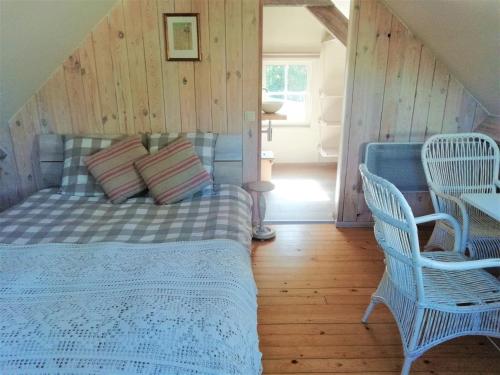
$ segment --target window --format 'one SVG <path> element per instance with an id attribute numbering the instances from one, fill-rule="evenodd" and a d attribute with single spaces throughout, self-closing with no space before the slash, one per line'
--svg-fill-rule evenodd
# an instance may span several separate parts
<path id="1" fill-rule="evenodd" d="M 269 99 L 277 99 L 285 102 L 279 112 L 287 115 L 287 121 L 273 121 L 273 124 L 282 125 L 310 125 L 311 111 L 311 99 L 310 90 L 311 82 L 312 61 L 293 59 L 285 60 L 264 59 L 263 74 L 263 87 L 268 91 L 264 93 L 264 100 Z"/>

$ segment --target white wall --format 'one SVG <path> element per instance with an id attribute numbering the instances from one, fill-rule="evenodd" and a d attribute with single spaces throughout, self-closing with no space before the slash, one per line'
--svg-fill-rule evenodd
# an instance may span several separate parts
<path id="1" fill-rule="evenodd" d="M 68 0 L 64 1 L 50 0 L 0 0 L 0 126 L 7 126 L 7 122 L 10 118 L 42 84 L 57 67 L 83 39 L 88 32 L 107 12 L 116 0 Z"/>
<path id="2" fill-rule="evenodd" d="M 321 48 L 321 42 L 326 32 L 323 27 L 305 7 L 264 7 L 263 14 L 263 53 L 319 53 Z"/>
<path id="3" fill-rule="evenodd" d="M 478 100 L 493 115 L 500 116 L 500 66 L 499 62 L 500 20 L 500 0 L 421 0 L 417 1 L 383 0 L 395 14 L 399 16 L 406 25 L 433 53 L 450 71 Z"/>
<path id="4" fill-rule="evenodd" d="M 281 127 L 277 126 L 273 127 L 273 138 L 272 142 L 267 142 L 267 135 L 263 133 L 262 140 L 262 150 L 266 151 L 269 150 L 274 152 L 275 162 L 280 163 L 305 163 L 332 162 L 331 158 L 322 158 L 318 151 L 318 146 L 320 142 L 320 126 L 318 120 L 321 115 L 319 99 L 320 90 L 329 95 L 342 96 L 344 91 L 345 73 L 345 57 L 346 49 L 338 40 L 334 39 L 320 44 L 320 57 L 315 59 L 313 65 L 312 88 L 312 113 L 310 126 L 306 127 Z M 264 13 L 264 26 L 266 23 L 266 13 Z M 338 141 L 340 144 L 340 137 Z"/>

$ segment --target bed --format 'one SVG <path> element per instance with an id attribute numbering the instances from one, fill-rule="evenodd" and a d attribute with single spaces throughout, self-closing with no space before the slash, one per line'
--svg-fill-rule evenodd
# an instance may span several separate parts
<path id="1" fill-rule="evenodd" d="M 215 194 L 164 206 L 154 205 L 152 199 L 147 197 L 134 198 L 115 206 L 102 197 L 81 197 L 60 195 L 55 188 L 40 190 L 18 205 L 0 214 L 0 373 L 17 374 L 261 374 L 261 355 L 258 349 L 256 288 L 252 273 L 249 249 L 251 237 L 251 197 L 239 186 L 224 183 L 216 185 Z"/>

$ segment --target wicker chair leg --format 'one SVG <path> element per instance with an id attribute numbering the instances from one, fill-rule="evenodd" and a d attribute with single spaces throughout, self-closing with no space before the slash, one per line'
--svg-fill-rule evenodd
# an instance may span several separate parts
<path id="1" fill-rule="evenodd" d="M 366 324 L 368 321 L 368 319 L 374 308 L 378 302 L 372 297 L 370 303 L 365 311 L 361 321 Z"/>
<path id="2" fill-rule="evenodd" d="M 412 364 L 414 360 L 414 358 L 412 358 L 405 356 L 401 372 L 401 375 L 409 375 Z"/>

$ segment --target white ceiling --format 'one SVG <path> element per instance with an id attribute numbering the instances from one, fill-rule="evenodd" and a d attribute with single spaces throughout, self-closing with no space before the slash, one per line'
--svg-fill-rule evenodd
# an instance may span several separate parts
<path id="1" fill-rule="evenodd" d="M 319 53 L 321 48 L 321 43 L 327 33 L 319 21 L 304 7 L 271 7 L 265 6 L 263 13 L 263 53 Z"/>
<path id="2" fill-rule="evenodd" d="M 78 45 L 88 33 L 108 11 L 116 0 L 0 0 L 0 126 L 5 126 L 10 117 L 29 99 L 50 75 Z"/>
<path id="3" fill-rule="evenodd" d="M 393 10 L 416 36 L 420 38 L 433 52 L 480 102 L 491 114 L 500 116 L 500 0 L 421 0 L 417 1 L 383 0 Z"/>
<path id="4" fill-rule="evenodd" d="M 343 13 L 346 18 L 349 18 L 350 6 L 351 0 L 331 0 L 332 3 Z"/>

